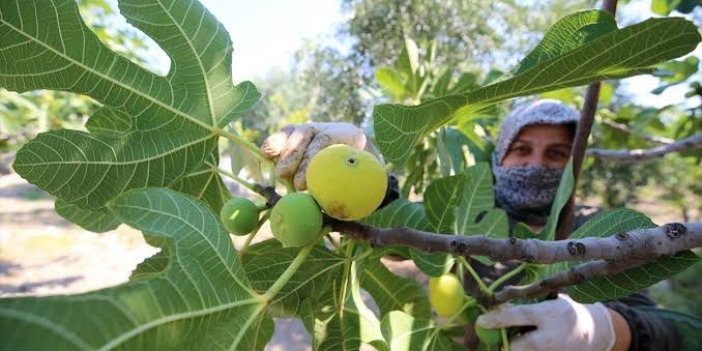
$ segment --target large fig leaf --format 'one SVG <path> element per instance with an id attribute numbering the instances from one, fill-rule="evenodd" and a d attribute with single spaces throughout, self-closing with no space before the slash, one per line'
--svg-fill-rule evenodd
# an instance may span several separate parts
<path id="1" fill-rule="evenodd" d="M 383 228 L 398 227 L 406 227 L 421 230 L 431 230 L 431 225 L 427 217 L 425 207 L 420 203 L 416 203 L 410 202 L 404 199 L 397 199 L 386 206 L 378 210 L 363 220 L 365 223 Z"/>
<path id="2" fill-rule="evenodd" d="M 189 174 L 175 181 L 169 188 L 175 190 L 191 195 L 207 203 L 210 208 L 213 212 L 218 213 L 223 205 L 231 196 L 214 165 L 218 164 L 218 158 L 216 150 L 210 154 L 210 158 L 196 170 Z M 65 218 L 87 230 L 94 232 L 101 233 L 115 229 L 120 223 L 114 214 L 105 207 L 95 208 L 82 208 L 76 205 L 67 203 L 61 199 L 55 201 L 55 208 L 56 212 Z"/>
<path id="3" fill-rule="evenodd" d="M 573 299 L 587 303 L 623 297 L 648 287 L 658 282 L 681 272 L 700 261 L 699 257 L 693 251 L 687 250 L 671 256 L 662 258 L 639 267 L 631 269 L 615 275 L 601 278 L 592 279 L 585 282 L 568 287 L 567 291 Z M 581 238 L 590 236 L 599 237 L 609 236 L 641 228 L 655 227 L 654 223 L 645 215 L 629 209 L 616 209 L 599 215 L 587 222 L 580 228 L 572 234 L 570 238 Z M 571 267 L 574 263 L 562 263 L 557 265 L 561 270 Z"/>
<path id="4" fill-rule="evenodd" d="M 313 249 L 292 277 L 271 302 L 267 312 L 277 317 L 291 317 L 299 314 L 303 303 L 306 299 L 320 300 L 324 294 L 332 295 L 333 280 L 342 275 L 345 259 L 328 250 L 321 245 Z M 244 268 L 254 289 L 262 293 L 266 291 L 285 271 L 299 252 L 299 248 L 283 248 L 278 240 L 270 239 L 250 247 L 242 258 Z"/>
<path id="5" fill-rule="evenodd" d="M 433 232 L 444 234 L 455 234 L 456 211 L 462 196 L 466 178 L 464 173 L 458 175 L 441 178 L 434 181 L 428 186 L 424 197 L 424 206 L 426 209 L 426 214 Z M 431 276 L 438 276 L 446 272 L 453 265 L 454 261 L 453 255 L 430 253 L 415 249 L 410 250 L 412 258 L 419 268 L 425 273 Z"/>
<path id="6" fill-rule="evenodd" d="M 129 280 L 132 281 L 146 279 L 160 274 L 168 267 L 171 257 L 171 253 L 169 248 L 167 239 L 160 237 L 148 235 L 145 235 L 146 242 L 152 246 L 160 248 L 160 251 L 145 259 L 140 263 L 137 266 L 131 273 Z"/>
<path id="7" fill-rule="evenodd" d="M 382 332 L 389 345 L 389 351 L 426 351 L 441 350 L 464 351 L 468 349 L 458 344 L 445 335 L 435 324 L 431 319 L 423 319 L 414 317 L 402 311 L 393 311 L 384 317 L 381 324 Z"/>
<path id="8" fill-rule="evenodd" d="M 405 227 L 419 230 L 428 231 L 432 230 L 433 224 L 428 218 L 427 211 L 422 203 L 413 203 L 403 199 L 399 199 L 394 201 L 387 206 L 375 212 L 364 220 L 368 224 L 383 228 L 398 227 Z M 440 275 L 443 271 L 448 259 L 448 255 L 440 254 L 431 254 L 413 249 L 407 250 L 407 257 L 411 256 L 413 260 L 422 271 L 431 275 Z M 437 203 L 436 213 L 432 214 L 435 222 L 441 216 L 437 213 L 440 210 Z"/>
<path id="9" fill-rule="evenodd" d="M 198 172 L 203 162 L 215 150 L 218 131 L 238 115 L 252 106 L 260 95 L 253 85 L 247 81 L 234 87 L 231 77 L 232 46 L 227 31 L 198 1 L 119 0 L 120 10 L 128 22 L 155 40 L 171 59 L 170 72 L 165 76 L 157 75 L 108 49 L 83 22 L 74 1 L 31 0 L 9 0 L 0 2 L 0 86 L 20 92 L 38 89 L 61 90 L 88 95 L 104 105 L 88 122 L 88 133 L 65 129 L 43 133 L 28 143 L 18 153 L 13 167 L 21 176 L 69 204 L 84 208 L 101 209 L 106 202 L 122 192 L 135 188 L 170 185 L 193 172 Z M 179 190 L 192 193 L 181 187 L 200 187 L 196 182 L 184 181 Z"/>
<path id="10" fill-rule="evenodd" d="M 465 173 L 434 180 L 427 188 L 424 198 L 424 205 L 426 209 L 426 213 L 433 230 L 438 233 L 454 233 L 456 220 L 456 211 L 461 199 L 466 181 Z"/>
<path id="11" fill-rule="evenodd" d="M 114 215 L 114 214 L 104 207 L 96 209 L 84 209 L 75 205 L 69 204 L 60 199 L 55 202 L 55 211 L 63 217 L 87 230 L 93 232 L 100 233 L 112 230 L 118 227 L 120 223 Z"/>
<path id="12" fill-rule="evenodd" d="M 574 13 L 563 18 L 556 22 L 545 35 L 541 42 L 521 61 L 516 71 L 517 75 L 535 66 L 540 63 L 556 57 L 584 45 L 588 42 L 600 36 L 617 30 L 617 26 L 614 17 L 601 11 L 586 10 Z"/>
<path id="13" fill-rule="evenodd" d="M 465 178 L 466 184 L 462 193 L 460 203 L 457 209 L 456 233 L 463 235 L 483 235 L 496 238 L 507 238 L 509 230 L 509 224 L 507 215 L 505 211 L 495 207 L 492 172 L 490 166 L 485 162 L 480 162 L 471 167 L 467 168 L 465 172 Z M 471 257 L 487 265 L 492 265 L 494 262 L 488 258 L 483 256 L 475 256 Z"/>
<path id="14" fill-rule="evenodd" d="M 534 54 L 530 54 L 512 77 L 479 89 L 446 95 L 415 106 L 388 104 L 376 105 L 373 112 L 375 134 L 378 145 L 386 160 L 400 166 L 404 164 L 415 144 L 429 133 L 456 118 L 463 118 L 500 101 L 519 96 L 524 96 L 569 87 L 584 85 L 600 80 L 622 78 L 651 72 L 653 65 L 682 56 L 694 50 L 701 39 L 695 24 L 681 18 L 655 18 L 621 29 L 611 29 L 612 15 L 604 11 L 592 10 L 566 17 L 554 25 L 545 36 L 543 44 L 537 46 Z"/>
<path id="15" fill-rule="evenodd" d="M 486 163 L 482 162 L 466 169 L 466 185 L 462 194 L 460 204 L 457 210 L 457 216 L 456 233 L 466 235 L 482 234 L 492 237 L 506 237 L 509 229 L 508 222 L 506 214 L 503 210 L 495 208 L 492 174 L 490 166 Z"/>
<path id="16" fill-rule="evenodd" d="M 150 243 L 162 245 L 163 255 L 158 254 L 147 261 L 148 265 L 142 265 L 134 279 L 123 285 L 74 296 L 32 297 L 0 299 L 0 333 L 4 350 L 235 350 L 261 350 L 272 334 L 273 321 L 262 314 L 267 303 L 252 287 L 238 259 L 229 236 L 216 217 L 205 204 L 191 197 L 170 190 L 149 188 L 130 191 L 111 201 L 107 206 L 122 221 L 146 233 Z"/>
<path id="17" fill-rule="evenodd" d="M 219 156 L 217 150 L 213 150 L 204 163 L 187 175 L 178 179 L 173 183 L 168 186 L 168 188 L 190 195 L 206 203 L 214 213 L 219 213 L 224 203 L 231 198 L 231 194 L 221 178 L 217 169 L 219 162 Z"/>
<path id="18" fill-rule="evenodd" d="M 394 310 L 403 311 L 414 317 L 425 319 L 431 318 L 431 312 L 426 292 L 424 288 L 415 280 L 398 276 L 386 268 L 377 256 L 369 258 L 361 275 L 361 287 L 370 293 L 379 309 L 381 317 Z"/>
<path id="19" fill-rule="evenodd" d="M 310 299 L 305 301 L 301 310 L 303 323 L 313 338 L 313 350 L 317 351 L 358 350 L 362 343 L 373 345 L 377 350 L 386 351 L 387 347 L 380 330 L 380 322 L 374 313 L 366 304 L 361 295 L 359 276 L 363 273 L 358 261 L 346 262 L 343 275 L 336 277 L 333 287 L 333 292 L 318 299 Z"/>

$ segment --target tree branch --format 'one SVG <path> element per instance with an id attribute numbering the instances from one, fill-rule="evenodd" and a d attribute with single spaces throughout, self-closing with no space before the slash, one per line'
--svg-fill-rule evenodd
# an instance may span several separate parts
<path id="1" fill-rule="evenodd" d="M 613 275 L 644 264 L 648 262 L 638 260 L 621 262 L 602 260 L 598 260 L 578 265 L 568 270 L 561 272 L 537 282 L 528 285 L 520 286 L 508 286 L 495 293 L 493 302 L 497 304 L 502 303 L 518 298 L 524 298 L 526 299 L 539 297 L 562 288 L 596 278 L 600 277 Z"/>
<path id="2" fill-rule="evenodd" d="M 574 181 L 571 194 L 568 201 L 560 212 L 558 220 L 555 238 L 557 240 L 562 240 L 567 238 L 572 230 L 573 222 L 573 216 L 575 208 L 575 198 L 577 186 L 579 178 L 586 152 L 587 144 L 591 131 L 600 95 L 601 82 L 596 82 L 588 86 L 580 119 L 577 125 L 574 140 L 571 151 Z M 603 0 L 602 9 L 609 12 L 614 16 L 616 11 L 617 4 L 618 0 Z"/>
<path id="3" fill-rule="evenodd" d="M 402 246 L 414 248 L 427 252 L 446 253 L 468 257 L 472 255 L 487 256 L 498 261 L 514 260 L 532 263 L 549 263 L 603 259 L 612 261 L 651 260 L 670 255 L 692 248 L 702 247 L 702 221 L 683 224 L 673 223 L 654 228 L 636 230 L 607 237 L 589 237 L 575 240 L 547 241 L 535 239 L 495 239 L 480 235 L 463 236 L 439 234 L 406 228 L 379 228 L 356 222 L 344 222 L 329 218 L 328 222 L 334 230 L 357 239 L 364 240 L 375 246 Z"/>
<path id="4" fill-rule="evenodd" d="M 597 108 L 598 98 L 600 91 L 600 81 L 590 85 L 587 90 L 585 101 L 581 116 L 576 128 L 576 132 L 571 151 L 572 159 L 572 169 L 574 180 L 569 199 L 561 211 L 558 220 L 555 238 L 557 240 L 562 240 L 568 237 L 572 229 L 573 217 L 575 206 L 575 195 L 580 174 L 587 147 L 587 143 L 593 124 L 595 112 Z"/>
<path id="5" fill-rule="evenodd" d="M 602 123 L 612 128 L 630 135 L 633 135 L 641 139 L 659 144 L 668 145 L 666 144 L 671 144 L 675 142 L 675 140 L 668 138 L 652 135 L 638 134 L 633 132 L 627 125 L 615 122 L 611 120 L 607 119 L 603 119 Z"/>
<path id="6" fill-rule="evenodd" d="M 702 133 L 698 133 L 674 143 L 647 149 L 617 150 L 609 150 L 593 148 L 587 151 L 588 156 L 595 157 L 609 161 L 641 161 L 659 157 L 672 152 L 680 152 L 695 149 L 702 149 Z"/>
<path id="7" fill-rule="evenodd" d="M 632 260 L 652 260 L 664 255 L 672 255 L 681 251 L 702 246 L 702 222 L 681 223 L 670 223 L 656 228 L 640 229 L 607 237 L 588 237 L 575 240 L 547 241 L 535 239 L 496 239 L 481 235 L 468 236 L 448 234 L 440 234 L 407 228 L 380 228 L 359 222 L 341 221 L 325 215 L 324 219 L 325 223 L 331 225 L 333 230 L 360 240 L 364 240 L 375 246 L 405 246 L 428 252 L 447 253 L 468 257 L 472 255 L 487 256 L 499 261 L 514 260 L 533 263 L 551 263 L 573 261 L 602 259 L 619 261 Z M 253 189 L 267 199 L 267 207 L 273 207 L 281 197 L 273 188 L 255 184 Z"/>
<path id="8" fill-rule="evenodd" d="M 332 226 L 333 230 L 360 240 L 368 241 L 374 247 L 401 246 L 414 248 L 427 252 L 446 253 L 468 257 L 472 255 L 487 256 L 498 261 L 514 260 L 532 263 L 552 263 L 578 261 L 589 261 L 535 283 L 523 286 L 507 286 L 483 303 L 490 305 L 501 303 L 517 298 L 534 298 L 586 280 L 618 273 L 666 256 L 670 256 L 682 251 L 702 246 L 702 222 L 680 223 L 670 223 L 659 227 L 635 230 L 606 237 L 589 237 L 572 240 L 548 241 L 533 239 L 496 239 L 481 235 L 465 236 L 461 235 L 441 234 L 406 228 L 381 228 L 358 222 L 338 220 L 325 215 L 324 223 Z M 281 198 L 272 187 L 265 187 L 255 184 L 255 190 L 266 198 L 268 207 L 272 207 Z"/>

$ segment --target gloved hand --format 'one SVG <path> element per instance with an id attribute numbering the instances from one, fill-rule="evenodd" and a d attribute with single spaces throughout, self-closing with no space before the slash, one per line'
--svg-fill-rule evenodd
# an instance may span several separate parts
<path id="1" fill-rule="evenodd" d="M 486 328 L 501 328 L 517 326 L 537 326 L 536 330 L 531 331 L 514 339 L 510 342 L 511 350 L 516 351 L 536 350 L 545 351 L 577 350 L 582 351 L 611 351 L 616 339 L 613 323 L 608 309 L 602 303 L 588 304 L 583 304 L 576 302 L 566 295 L 560 294 L 556 300 L 548 300 L 534 304 L 520 305 L 504 304 L 478 318 L 476 324 Z"/>
<path id="2" fill-rule="evenodd" d="M 323 149 L 334 144 L 344 144 L 371 152 L 382 162 L 381 158 L 378 153 L 369 142 L 361 129 L 352 124 L 343 122 L 318 122 L 295 125 L 289 125 L 265 139 L 261 147 L 264 156 L 269 159 L 279 157 L 276 169 L 278 176 L 288 179 L 292 178 L 296 190 L 306 190 L 306 171 L 309 163 L 313 156 Z"/>

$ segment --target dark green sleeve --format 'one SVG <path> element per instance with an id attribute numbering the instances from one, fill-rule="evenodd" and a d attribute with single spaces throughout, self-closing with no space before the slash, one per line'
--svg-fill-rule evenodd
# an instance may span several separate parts
<path id="1" fill-rule="evenodd" d="M 661 317 L 653 312 L 642 309 L 641 307 L 655 307 L 655 303 L 645 295 L 641 293 L 635 293 L 627 297 L 612 301 L 604 302 L 606 306 L 622 315 L 627 322 L 631 331 L 632 336 L 631 351 L 671 351 L 680 349 L 682 342 L 680 335 L 672 322 Z"/>

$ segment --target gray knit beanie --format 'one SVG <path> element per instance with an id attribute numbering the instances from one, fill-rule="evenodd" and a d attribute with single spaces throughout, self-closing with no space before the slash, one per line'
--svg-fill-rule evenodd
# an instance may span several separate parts
<path id="1" fill-rule="evenodd" d="M 581 114 L 576 110 L 563 104 L 557 100 L 549 99 L 541 99 L 522 106 L 516 109 L 502 122 L 495 151 L 495 162 L 500 165 L 506 153 L 514 139 L 525 126 L 533 124 L 564 124 L 577 123 Z"/>

